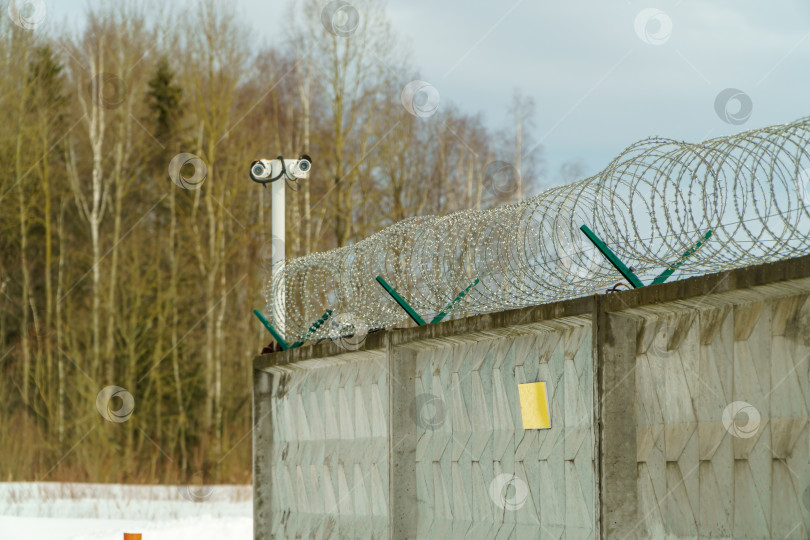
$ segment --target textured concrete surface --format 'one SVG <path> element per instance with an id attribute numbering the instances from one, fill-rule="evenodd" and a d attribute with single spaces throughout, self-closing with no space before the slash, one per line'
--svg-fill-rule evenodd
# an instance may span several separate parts
<path id="1" fill-rule="evenodd" d="M 364 351 L 340 356 L 271 367 L 257 375 L 254 399 L 254 444 L 258 451 L 254 452 L 254 494 L 255 520 L 261 525 L 254 528 L 255 538 L 295 538 L 313 535 L 318 538 L 385 538 L 388 530 L 389 449 L 388 438 L 388 372 L 385 351 Z"/>
<path id="2" fill-rule="evenodd" d="M 255 538 L 807 538 L 810 522 L 810 381 L 810 256 L 628 291 L 416 327 L 372 333 L 355 352 L 336 342 L 257 357 L 254 363 L 254 490 Z M 516 384 L 545 380 L 549 389 L 552 430 L 522 430 Z"/>
<path id="3" fill-rule="evenodd" d="M 399 346 L 414 352 L 415 380 L 412 386 L 413 402 L 408 411 L 416 428 L 415 468 L 417 523 L 414 538 L 536 538 L 542 529 L 552 536 L 594 537 L 593 507 L 595 498 L 593 407 L 594 387 L 589 319 L 573 318 L 446 340 L 426 340 Z M 522 430 L 517 384 L 538 380 L 549 381 L 552 428 L 547 430 Z"/>
<path id="4" fill-rule="evenodd" d="M 603 427 L 599 435 L 599 464 L 601 493 L 600 502 L 601 528 L 606 538 L 626 538 L 631 532 L 632 524 L 638 510 L 635 477 L 637 464 L 635 456 L 636 426 L 631 416 L 635 404 L 636 380 L 633 374 L 636 366 L 636 351 L 637 321 L 621 314 L 601 312 L 598 317 L 597 350 L 599 361 L 599 418 Z"/>
<path id="5" fill-rule="evenodd" d="M 680 304 L 633 309 L 627 312 L 639 325 L 635 376 L 636 392 L 635 405 L 638 517 L 635 524 L 645 537 L 808 538 L 810 508 L 803 507 L 802 496 L 810 481 L 808 458 L 808 411 L 810 407 L 808 364 L 810 357 L 810 281 L 805 279 L 778 285 L 710 296 Z"/>
<path id="6" fill-rule="evenodd" d="M 404 540 L 416 538 L 417 520 L 417 487 L 416 466 L 417 426 L 409 410 L 414 400 L 415 370 L 415 352 L 405 348 L 390 348 L 389 353 L 390 391 L 389 396 L 390 410 L 402 412 L 390 417 L 391 427 L 389 431 L 390 471 L 389 493 L 390 507 L 397 510 L 390 513 L 389 522 L 389 538 L 396 540 Z"/>

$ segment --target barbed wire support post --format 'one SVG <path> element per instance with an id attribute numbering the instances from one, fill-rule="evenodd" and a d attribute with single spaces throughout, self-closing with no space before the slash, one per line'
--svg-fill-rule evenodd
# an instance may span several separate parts
<path id="1" fill-rule="evenodd" d="M 676 262 L 671 265 L 652 281 L 651 285 L 659 284 L 664 282 L 693 254 L 712 236 L 712 232 L 710 229 L 702 238 L 701 240 L 687 250 Z"/>
<path id="2" fill-rule="evenodd" d="M 292 344 L 289 344 L 258 309 L 254 309 L 254 313 L 280 346 L 282 350 L 286 350 L 299 347 L 308 341 L 312 336 L 330 317 L 333 311 L 328 310 L 316 321 L 312 324 L 304 335 L 297 341 Z"/>
<path id="3" fill-rule="evenodd" d="M 377 276 L 376 280 L 408 315 L 417 325 L 422 326 L 426 325 L 427 323 L 410 305 L 403 297 L 398 294 L 396 290 L 387 283 L 382 276 Z"/>
<path id="4" fill-rule="evenodd" d="M 330 318 L 333 311 L 330 309 L 325 312 L 316 322 L 312 324 L 305 334 L 296 342 L 291 345 L 290 348 L 294 348 L 299 347 L 306 343 L 319 328 Z"/>
<path id="5" fill-rule="evenodd" d="M 638 277 L 614 254 L 602 240 L 585 225 L 581 225 L 580 229 L 585 235 L 605 257 L 634 288 L 644 287 L 644 285 Z"/>
<path id="6" fill-rule="evenodd" d="M 288 350 L 290 346 L 279 333 L 257 308 L 252 311 L 270 333 L 279 345 L 282 350 Z"/>
<path id="7" fill-rule="evenodd" d="M 461 292 L 445 307 L 443 311 L 437 314 L 430 322 L 430 324 L 434 324 L 442 321 L 449 313 L 453 309 L 457 303 L 463 299 L 470 290 L 480 282 L 478 278 L 476 278 L 473 283 Z"/>

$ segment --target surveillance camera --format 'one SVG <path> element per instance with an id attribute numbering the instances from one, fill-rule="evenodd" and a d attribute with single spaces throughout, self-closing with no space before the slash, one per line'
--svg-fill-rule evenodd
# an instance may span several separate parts
<path id="1" fill-rule="evenodd" d="M 264 163 L 260 161 L 255 161 L 251 167 L 251 177 L 255 180 L 263 178 L 266 174 L 268 170 Z"/>
<path id="2" fill-rule="evenodd" d="M 283 177 L 288 180 L 295 180 L 308 178 L 312 164 L 311 158 L 307 155 L 303 155 L 298 159 L 285 159 L 280 156 L 277 159 L 267 160 L 266 159 L 255 161 L 251 164 L 250 175 L 251 179 L 255 182 L 266 185 Z"/>
<path id="3" fill-rule="evenodd" d="M 298 160 L 298 165 L 297 163 L 298 170 L 304 173 L 308 173 L 311 168 L 312 164 L 312 160 L 309 155 L 303 154 L 305 155 L 300 156 Z"/>

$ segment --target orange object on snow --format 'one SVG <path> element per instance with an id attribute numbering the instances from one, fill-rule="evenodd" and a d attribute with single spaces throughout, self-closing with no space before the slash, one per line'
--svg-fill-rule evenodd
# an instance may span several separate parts
<path id="1" fill-rule="evenodd" d="M 124 533 L 124 540 L 142 540 L 142 536 L 141 533 Z"/>

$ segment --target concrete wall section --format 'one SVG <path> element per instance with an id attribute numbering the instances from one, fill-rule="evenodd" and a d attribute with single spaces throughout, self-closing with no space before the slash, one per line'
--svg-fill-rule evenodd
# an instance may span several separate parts
<path id="1" fill-rule="evenodd" d="M 430 339 L 376 350 L 340 354 L 261 369 L 256 382 L 256 519 L 256 538 L 392 538 L 397 539 L 494 538 L 537 538 L 543 530 L 553 537 L 593 538 L 596 530 L 596 499 L 593 360 L 590 319 L 576 317 L 448 338 Z M 548 430 L 523 430 L 517 384 L 546 380 L 553 427 Z"/>
<path id="2" fill-rule="evenodd" d="M 594 513 L 596 482 L 594 471 L 594 381 L 589 319 L 570 319 L 547 324 L 533 324 L 477 335 L 421 341 L 399 346 L 413 352 L 414 373 L 413 398 L 407 412 L 415 425 L 416 527 L 409 538 L 538 538 L 543 530 L 552 537 L 593 538 L 595 528 Z M 523 430 L 517 387 L 520 383 L 546 380 L 553 428 L 546 430 Z"/>
<path id="3" fill-rule="evenodd" d="M 601 427 L 599 434 L 599 466 L 601 493 L 599 502 L 602 532 L 606 538 L 632 538 L 633 523 L 638 512 L 638 503 L 635 483 L 636 473 L 636 423 L 632 421 L 636 392 L 636 380 L 634 374 L 636 367 L 636 339 L 638 326 L 635 320 L 621 314 L 600 312 L 596 315 L 598 327 L 596 334 L 598 361 L 598 392 L 599 396 L 598 411 Z"/>
<path id="4" fill-rule="evenodd" d="M 414 404 L 414 400 L 416 353 L 406 348 L 392 348 L 389 352 L 390 411 L 400 411 L 390 417 L 389 443 L 391 459 L 389 489 L 389 538 L 396 540 L 406 540 L 416 538 L 418 520 L 417 507 L 418 492 L 416 476 L 417 425 L 410 409 Z"/>
<path id="5" fill-rule="evenodd" d="M 638 516 L 633 525 L 646 538 L 807 538 L 810 530 L 810 509 L 803 506 L 802 497 L 810 482 L 808 420 L 810 409 L 810 386 L 808 379 L 810 352 L 810 282 L 801 279 L 790 284 L 717 295 L 684 302 L 630 310 L 623 315 L 635 317 L 638 325 L 635 378 L 635 407 Z"/>
<path id="6" fill-rule="evenodd" d="M 462 538 L 646 538 L 810 538 L 810 256 L 656 286 L 429 325 L 374 333 L 348 351 L 342 343 L 326 343 L 258 357 L 254 364 L 254 538 L 384 538 L 400 540 Z M 551 430 L 523 430 L 517 384 L 545 380 L 549 394 Z"/>
<path id="7" fill-rule="evenodd" d="M 389 464 L 388 425 L 388 371 L 385 351 L 363 351 L 267 368 L 255 383 L 262 388 L 256 395 L 255 413 L 254 462 L 257 466 L 254 485 L 257 522 L 263 525 L 254 529 L 255 538 L 385 538 L 388 534 L 388 468 Z"/>

